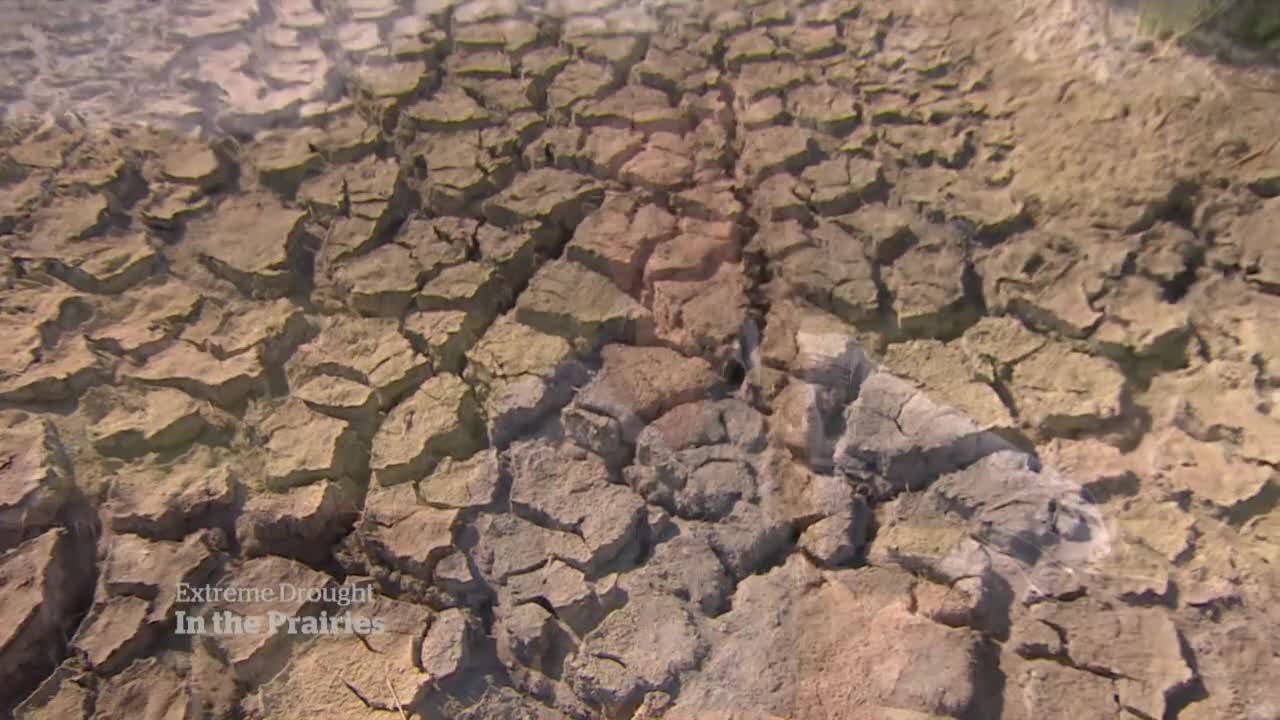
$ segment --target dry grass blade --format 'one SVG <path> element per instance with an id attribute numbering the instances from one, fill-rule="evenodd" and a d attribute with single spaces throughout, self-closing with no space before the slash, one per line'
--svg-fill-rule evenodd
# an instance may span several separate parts
<path id="1" fill-rule="evenodd" d="M 384 682 L 389 690 L 397 708 L 403 720 L 409 720 L 408 716 L 389 677 L 384 676 Z"/>

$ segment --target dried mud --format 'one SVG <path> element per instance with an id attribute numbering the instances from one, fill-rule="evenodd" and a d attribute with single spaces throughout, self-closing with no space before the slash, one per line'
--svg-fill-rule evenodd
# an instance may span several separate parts
<path id="1" fill-rule="evenodd" d="M 892 2 L 576 4 L 264 1 L 46 9 L 23 5 L 0 43 L 11 76 L 0 89 L 9 114 L 0 143 L 0 651 L 0 715 L 22 718 L 872 718 L 1279 718 L 1280 407 L 1280 171 L 1273 69 L 1218 66 L 1169 48 L 1096 41 L 1106 17 L 1093 3 Z M 346 612 L 379 620 L 384 632 L 183 634 L 183 622 L 224 611 L 318 622 Z M 200 586 L 324 588 L 324 596 L 243 603 L 183 596 Z"/>

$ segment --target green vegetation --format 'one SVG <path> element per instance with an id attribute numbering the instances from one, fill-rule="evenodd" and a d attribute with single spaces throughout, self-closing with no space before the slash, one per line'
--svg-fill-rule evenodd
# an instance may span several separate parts
<path id="1" fill-rule="evenodd" d="M 1207 32 L 1227 37 L 1250 46 L 1280 49 L 1280 0 L 1141 0 L 1139 30 L 1145 34 L 1179 40 Z"/>

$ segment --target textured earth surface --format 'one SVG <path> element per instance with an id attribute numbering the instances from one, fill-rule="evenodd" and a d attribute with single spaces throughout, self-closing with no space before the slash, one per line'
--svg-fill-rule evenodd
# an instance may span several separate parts
<path id="1" fill-rule="evenodd" d="M 256 2 L 41 4 L 2 1 L 5 112 L 0 151 L 0 717 L 73 719 L 508 718 L 836 719 L 1280 718 L 1280 488 L 1280 168 L 1272 71 L 1219 68 L 1171 49 L 1103 41 L 1111 22 L 1092 4 L 923 0 L 669 4 L 261 0 Z M 384 632 L 183 634 L 178 619 L 225 612 L 327 621 L 345 613 L 378 619 Z M 326 596 L 245 603 L 185 597 L 180 586 L 326 588 Z"/>

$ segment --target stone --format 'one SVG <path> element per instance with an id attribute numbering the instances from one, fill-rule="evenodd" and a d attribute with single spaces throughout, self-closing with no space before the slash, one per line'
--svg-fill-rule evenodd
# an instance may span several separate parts
<path id="1" fill-rule="evenodd" d="M 1047 344 L 1048 339 L 1033 332 L 1015 317 L 1005 317 L 986 316 L 967 329 L 960 340 L 960 347 L 965 354 L 969 365 L 984 380 L 993 381 L 1004 376 L 1015 365 Z"/>
<path id="2" fill-rule="evenodd" d="M 22 542 L 59 525 L 66 509 L 76 501 L 77 493 L 68 458 L 53 424 L 47 420 L 20 412 L 5 412 L 0 417 L 1 436 L 0 445 L 0 552 L 6 552 Z"/>
<path id="3" fill-rule="evenodd" d="M 490 585 L 505 585 L 511 578 L 531 572 L 545 565 L 551 556 L 581 571 L 586 571 L 591 554 L 581 537 L 575 534 L 546 528 L 512 514 L 484 515 L 473 523 L 478 538 L 471 555 L 480 573 Z"/>
<path id="4" fill-rule="evenodd" d="M 1117 419 L 1122 413 L 1127 394 L 1125 377 L 1111 361 L 1081 353 L 1064 346 L 1047 346 L 1014 366 L 1011 384 L 1020 416 L 1043 434 L 1054 435 L 1095 426 L 1099 423 Z"/>
<path id="5" fill-rule="evenodd" d="M 112 234 L 88 240 L 81 240 L 48 247 L 35 247 L 13 253 L 15 258 L 25 263 L 36 265 L 51 275 L 79 291 L 98 294 L 119 294 L 141 283 L 159 272 L 161 265 L 161 256 L 151 244 L 143 231 L 124 234 Z"/>
<path id="6" fill-rule="evenodd" d="M 642 205 L 627 197 L 617 197 L 605 201 L 601 208 L 584 219 L 577 227 L 565 251 L 566 257 L 606 276 L 623 292 L 634 296 L 638 293 L 645 263 L 656 247 L 676 233 L 676 219 L 666 211 L 654 205 Z"/>
<path id="7" fill-rule="evenodd" d="M 479 409 L 470 387 L 455 375 L 443 374 L 434 377 L 424 383 L 410 396 L 394 406 L 373 439 L 370 466 L 378 483 L 384 486 L 421 477 L 446 456 L 464 460 L 480 448 L 483 442 Z"/>
<path id="8" fill-rule="evenodd" d="M 284 366 L 290 387 L 300 387 L 308 380 L 320 376 L 334 376 L 369 387 L 375 392 L 379 406 L 385 410 L 424 380 L 431 373 L 428 360 L 414 351 L 408 340 L 399 333 L 397 321 L 390 319 L 362 319 L 333 315 L 320 323 L 317 334 L 305 344 L 301 345 Z"/>
<path id="9" fill-rule="evenodd" d="M 703 357 L 717 366 L 723 366 L 737 351 L 739 334 L 745 323 L 748 304 L 741 267 L 723 263 L 712 277 L 699 281 L 661 281 L 653 283 L 651 304 L 658 339 L 686 355 Z"/>
<path id="10" fill-rule="evenodd" d="M 421 100 L 405 108 L 403 116 L 415 130 L 431 132 L 477 129 L 489 125 L 492 121 L 488 112 L 474 101 L 461 87 L 446 87 L 430 98 Z"/>
<path id="11" fill-rule="evenodd" d="M 399 317 L 411 303 L 419 288 L 422 274 L 414 260 L 409 249 L 397 244 L 388 244 L 375 249 L 370 253 L 348 260 L 337 267 L 333 274 L 333 279 L 336 286 L 344 291 L 352 308 L 362 315 L 378 317 Z"/>
<path id="12" fill-rule="evenodd" d="M 954 343 L 947 344 L 930 340 L 915 340 L 891 345 L 882 360 L 885 369 L 919 384 L 922 389 L 939 402 L 948 404 L 968 415 L 983 429 L 1008 429 L 1017 426 L 1012 415 L 992 385 L 999 376 L 989 375 L 984 377 L 982 371 L 971 366 L 964 352 Z"/>
<path id="13" fill-rule="evenodd" d="M 638 85 L 627 85 L 606 98 L 586 104 L 576 114 L 577 121 L 585 126 L 603 124 L 635 129 L 645 133 L 667 133 L 682 134 L 686 129 L 686 122 L 679 111 L 672 106 L 665 92 Z"/>
<path id="14" fill-rule="evenodd" d="M 514 312 L 517 320 L 543 332 L 564 337 L 589 349 L 604 343 L 619 341 L 644 344 L 653 339 L 654 323 L 652 313 L 616 287 L 605 277 L 568 260 L 558 260 L 543 266 L 517 301 Z"/>
<path id="15" fill-rule="evenodd" d="M 320 481 L 285 491 L 254 494 L 245 504 L 236 521 L 236 535 L 245 557 L 277 555 L 315 564 L 321 563 L 330 555 L 332 546 L 350 529 L 357 515 L 356 490 L 348 482 Z"/>
<path id="16" fill-rule="evenodd" d="M 187 444 L 212 427 L 207 406 L 183 392 L 168 388 L 161 388 L 145 392 L 141 395 L 100 393 L 94 397 L 86 397 L 86 404 L 99 405 L 106 414 L 96 418 L 90 429 L 90 438 L 95 449 L 102 454 L 119 457 L 130 457 Z"/>
<path id="17" fill-rule="evenodd" d="M 184 681 L 175 671 L 163 665 L 156 658 L 145 658 L 134 661 L 122 672 L 107 679 L 99 689 L 94 704 L 95 717 L 176 718 L 188 718 L 187 710 L 191 701 L 189 690 Z"/>
<path id="18" fill-rule="evenodd" d="M 684 357 L 668 348 L 648 347 L 634 347 L 612 343 L 601 350 L 602 366 L 595 378 L 575 397 L 571 408 L 604 415 L 618 421 L 624 442 L 632 443 L 646 425 L 676 406 L 703 398 L 718 380 L 712 370 L 702 359 Z"/>
<path id="19" fill-rule="evenodd" d="M 432 581 L 436 565 L 454 551 L 454 531 L 458 524 L 459 511 L 418 505 L 412 484 L 403 484 L 392 489 L 380 488 L 372 492 L 366 503 L 365 512 L 358 530 L 370 558 L 382 564 L 425 581 Z"/>
<path id="20" fill-rule="evenodd" d="M 750 185 L 755 185 L 769 175 L 780 172 L 798 172 L 816 158 L 815 140 L 811 131 L 793 127 L 769 127 L 747 136 L 739 168 L 739 180 Z"/>
<path id="21" fill-rule="evenodd" d="M 606 67 L 589 62 L 575 61 L 568 64 L 557 74 L 547 87 L 546 96 L 548 106 L 562 115 L 566 114 L 576 105 L 602 97 L 615 87 L 613 73 Z"/>
<path id="22" fill-rule="evenodd" d="M 712 223 L 686 219 L 681 221 L 679 231 L 672 237 L 658 244 L 654 249 L 645 265 L 644 282 L 645 288 L 650 291 L 656 281 L 690 281 L 705 280 L 716 273 L 722 264 L 739 262 L 739 244 L 736 230 L 731 224 L 720 222 Z"/>
<path id="23" fill-rule="evenodd" d="M 256 353 L 245 353 L 221 360 L 184 341 L 177 341 L 148 359 L 142 366 L 124 369 L 123 375 L 144 385 L 176 389 L 225 409 L 231 409 L 241 405 L 249 396 L 265 391 L 266 371 Z"/>
<path id="24" fill-rule="evenodd" d="M 807 200 L 817 212 L 825 216 L 834 216 L 850 213 L 877 195 L 885 186 L 882 166 L 878 162 L 855 157 L 840 157 L 811 166 L 804 171 L 802 178 L 813 188 L 807 192 Z"/>
<path id="25" fill-rule="evenodd" d="M 644 693 L 672 686 L 680 675 L 693 669 L 707 652 L 707 646 L 688 612 L 673 598 L 643 595 L 606 617 L 602 623 L 584 638 L 578 651 L 569 661 L 567 669 L 569 682 L 579 696 L 589 703 L 606 708 L 612 715 L 638 705 Z"/>
<path id="26" fill-rule="evenodd" d="M 418 352 L 430 358 L 433 371 L 459 373 L 466 353 L 476 343 L 480 335 L 474 316 L 460 310 L 439 311 L 418 311 L 409 313 L 404 319 L 402 330 Z"/>
<path id="27" fill-rule="evenodd" d="M 275 197 L 260 194 L 237 196 L 221 203 L 213 214 L 192 221 L 186 229 L 184 241 L 198 253 L 200 258 L 214 274 L 231 283 L 244 294 L 254 298 L 273 298 L 287 295 L 296 289 L 299 279 L 297 269 L 298 257 L 308 240 L 303 226 L 304 212 L 283 206 Z"/>
<path id="28" fill-rule="evenodd" d="M 780 276 L 798 295 L 848 322 L 858 324 L 874 317 L 879 307 L 879 290 L 876 285 L 871 265 L 862 254 L 861 249 L 848 238 L 849 242 L 842 241 L 815 247 L 802 247 L 783 258 L 779 271 Z"/>
<path id="29" fill-rule="evenodd" d="M 262 419 L 256 421 L 256 428 L 264 442 L 267 455 L 265 463 L 263 481 L 268 489 L 279 491 L 318 480 L 338 478 L 357 475 L 363 470 L 365 453 L 356 430 L 343 420 L 317 412 L 301 400 L 291 398 L 264 410 Z"/>
<path id="30" fill-rule="evenodd" d="M 512 478 L 511 499 L 513 512 L 531 522 L 552 529 L 580 536 L 590 554 L 585 565 L 578 568 L 584 572 L 595 573 L 614 561 L 629 562 L 624 553 L 637 551 L 633 545 L 644 517 L 642 500 L 624 486 L 613 482 L 604 460 L 581 451 L 567 452 L 546 442 L 527 441 L 514 444 L 506 453 Z M 597 511 L 604 506 L 611 509 L 607 513 Z"/>
<path id="31" fill-rule="evenodd" d="M 1181 634 L 1164 610 L 1156 608 L 1120 608 L 1105 610 L 1087 603 L 1071 603 L 1044 617 L 1065 633 L 1070 659 L 1074 665 L 1117 677 L 1115 684 L 1119 704 L 1132 713 L 1151 717 L 1162 716 L 1178 691 L 1195 679 L 1195 673 L 1183 657 Z"/>
<path id="32" fill-rule="evenodd" d="M 963 467 L 992 452 L 1006 447 L 1005 441 L 993 433 L 983 431 L 969 418 L 956 410 L 940 406 L 905 381 L 884 372 L 875 372 L 863 382 L 857 399 L 845 410 L 845 430 L 835 448 L 836 466 L 850 476 L 868 478 L 874 486 L 882 480 L 887 484 L 881 492 L 892 494 L 902 490 L 917 490 L 925 487 L 940 475 Z"/>
<path id="33" fill-rule="evenodd" d="M 216 549 L 220 541 L 219 531 L 202 530 L 188 535 L 181 541 L 150 540 L 135 534 L 109 535 L 106 544 L 105 559 L 101 566 L 99 582 L 102 596 L 135 596 L 151 601 L 148 621 L 173 622 L 178 601 L 178 583 L 198 584 L 208 579 L 223 558 Z"/>
<path id="34" fill-rule="evenodd" d="M 292 587 L 302 592 L 277 592 L 270 596 L 265 594 L 210 602 L 206 611 L 228 613 L 247 618 L 259 618 L 264 625 L 271 622 L 270 617 L 285 618 L 286 622 L 264 627 L 260 632 L 227 633 L 213 637 L 229 668 L 239 682 L 251 682 L 254 678 L 269 677 L 280 669 L 288 655 L 282 651 L 291 641 L 289 630 L 295 635 L 305 626 L 292 624 L 307 616 L 318 615 L 324 603 L 308 597 L 312 593 L 332 592 L 337 586 L 336 580 L 323 573 L 284 557 L 266 556 L 247 560 L 229 570 L 224 577 L 225 587 L 246 589 Z"/>
<path id="35" fill-rule="evenodd" d="M 779 50 L 771 37 L 763 30 L 755 30 L 735 35 L 726 48 L 725 61 L 731 69 L 738 69 L 745 64 L 773 59 Z"/>
<path id="36" fill-rule="evenodd" d="M 360 716 L 381 713 L 365 703 L 394 710 L 399 704 L 411 704 L 430 677 L 417 667 L 418 644 L 426 633 L 431 611 L 420 606 L 375 595 L 375 602 L 361 606 L 360 614 L 384 625 L 384 632 L 357 636 L 353 634 L 321 635 L 305 646 L 294 651 L 283 670 L 261 684 L 261 691 L 246 699 L 254 713 L 284 720 L 302 720 L 319 716 Z M 318 677 L 341 678 L 338 682 L 315 682 Z M 388 658 L 400 658 L 395 662 L 388 662 Z"/>
<path id="37" fill-rule="evenodd" d="M 830 717 L 832 707 L 868 708 L 868 718 L 958 716 L 976 698 L 977 633 L 943 626 L 910 612 L 914 580 L 900 570 L 871 567 L 833 572 L 826 583 L 802 555 L 793 554 L 786 562 L 739 584 L 732 610 L 715 620 L 718 641 L 711 647 L 697 674 L 682 682 L 677 703 L 667 717 L 684 718 L 727 716 L 747 703 L 759 714 L 780 717 Z M 855 637 L 829 631 L 832 622 L 856 622 L 867 631 Z M 876 706 L 898 709 L 904 714 L 873 714 Z M 850 676 L 868 678 L 866 683 L 849 683 Z"/>
<path id="38" fill-rule="evenodd" d="M 0 555 L 0 598 L 3 602 L 3 625 L 0 631 L 0 667 L 6 670 L 9 678 L 0 694 L 0 702 L 13 705 L 34 688 L 45 675 L 52 671 L 62 653 L 65 641 L 73 632 L 81 614 L 88 605 L 92 595 L 89 575 L 92 558 L 77 554 L 84 551 L 67 530 L 59 528 L 46 531 Z"/>
<path id="39" fill-rule="evenodd" d="M 428 506 L 449 509 L 485 508 L 497 501 L 501 472 L 497 454 L 495 450 L 480 451 L 464 461 L 446 457 L 438 464 L 431 474 L 418 484 L 418 498 Z"/>
<path id="40" fill-rule="evenodd" d="M 240 482 L 236 472 L 227 464 L 225 456 L 198 449 L 168 464 L 156 465 L 145 464 L 129 467 L 113 479 L 104 507 L 105 522 L 114 532 L 139 534 L 152 539 L 178 541 L 197 528 L 218 526 L 232 514 Z"/>
<path id="41" fill-rule="evenodd" d="M 1070 337 L 1083 337 L 1088 335 L 1102 319 L 1102 314 L 1090 305 L 1090 293 L 1093 271 L 1079 261 L 1077 249 L 1068 241 L 1052 233 L 1032 230 L 1014 236 L 977 260 L 974 267 L 983 284 L 983 295 L 989 311 L 1000 314 L 1012 313 L 1034 328 L 1060 332 Z"/>
<path id="42" fill-rule="evenodd" d="M 314 330 L 299 307 L 285 298 L 265 303 L 218 303 L 208 299 L 201 304 L 198 318 L 182 331 L 181 338 L 218 358 L 228 358 L 255 350 L 259 351 L 265 363 L 272 366 L 283 363 Z"/>
<path id="43" fill-rule="evenodd" d="M 692 162 L 686 157 L 651 143 L 630 159 L 620 168 L 619 179 L 629 184 L 659 191 L 670 191 L 684 185 L 690 181 L 694 167 Z"/>
<path id="44" fill-rule="evenodd" d="M 496 267 L 482 262 L 467 262 L 444 269 L 424 284 L 415 299 L 415 306 L 421 310 L 459 310 L 483 317 L 492 317 L 509 304 L 510 288 L 505 286 L 504 279 Z"/>
<path id="45" fill-rule="evenodd" d="M 536 426 L 550 412 L 568 402 L 575 387 L 584 382 L 585 370 L 575 359 L 573 348 L 566 339 L 539 331 L 518 321 L 509 313 L 493 323 L 467 355 L 466 378 L 481 388 L 481 400 L 488 423 L 490 443 L 502 447 L 525 431 Z"/>
<path id="46" fill-rule="evenodd" d="M 532 220 L 570 230 L 603 201 L 603 189 L 588 177 L 552 168 L 541 168 L 521 175 L 511 186 L 485 204 L 484 213 L 489 221 L 501 226 L 508 226 Z"/>
<path id="47" fill-rule="evenodd" d="M 844 137 L 861 122 L 861 113 L 852 94 L 828 84 L 812 84 L 799 87 L 787 94 L 787 107 L 799 126 L 812 129 L 837 137 Z"/>
<path id="48" fill-rule="evenodd" d="M 853 511 L 835 514 L 822 519 L 805 529 L 798 542 L 799 546 L 818 563 L 825 567 L 836 567 L 847 566 L 854 562 L 866 543 L 869 535 L 871 519 L 870 511 L 864 502 L 855 503 Z"/>
<path id="49" fill-rule="evenodd" d="M 1130 356 L 1156 360 L 1175 367 L 1184 365 L 1191 331 L 1191 322 L 1187 308 L 1164 302 L 1162 289 L 1155 282 L 1141 278 L 1124 278 L 1108 295 L 1103 302 L 1105 318 L 1092 337 L 1094 344 L 1108 354 L 1121 357 Z"/>
<path id="50" fill-rule="evenodd" d="M 968 299 L 963 279 L 966 272 L 966 262 L 963 246 L 948 237 L 932 242 L 926 240 L 914 245 L 903 253 L 884 274 L 885 284 L 892 294 L 899 325 L 905 333 L 917 336 L 948 338 L 957 335 L 978 317 L 978 310 Z"/>
<path id="51" fill-rule="evenodd" d="M 1231 447 L 1217 443 L 1200 441 L 1175 428 L 1170 428 L 1153 435 L 1148 454 L 1151 474 L 1154 479 L 1174 492 L 1189 492 L 1195 497 L 1225 509 L 1229 509 L 1255 498 L 1267 488 L 1275 472 L 1264 464 L 1243 460 Z"/>
<path id="52" fill-rule="evenodd" d="M 464 670 L 469 656 L 472 630 L 471 623 L 464 609 L 452 608 L 433 616 L 422 643 L 420 658 L 421 667 L 434 682 L 444 681 Z"/>
<path id="53" fill-rule="evenodd" d="M 706 616 L 716 616 L 728 609 L 732 582 L 706 538 L 683 534 L 679 534 L 656 545 L 649 562 L 621 576 L 619 582 L 630 597 L 651 593 L 670 595 L 691 602 Z"/>

